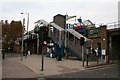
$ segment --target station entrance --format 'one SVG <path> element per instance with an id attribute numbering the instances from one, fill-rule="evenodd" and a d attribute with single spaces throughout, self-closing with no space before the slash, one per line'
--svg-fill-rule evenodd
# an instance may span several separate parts
<path id="1" fill-rule="evenodd" d="M 109 36 L 110 34 L 109 39 L 109 49 L 108 47 L 109 51 L 109 54 L 111 58 L 115 60 L 116 59 L 120 59 L 120 29 L 118 32 L 118 30 L 115 32 L 110 32 Z"/>

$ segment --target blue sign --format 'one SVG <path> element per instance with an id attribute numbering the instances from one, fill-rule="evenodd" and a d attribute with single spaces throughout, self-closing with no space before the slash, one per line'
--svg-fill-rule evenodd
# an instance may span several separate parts
<path id="1" fill-rule="evenodd" d="M 60 44 L 60 41 L 53 41 L 55 42 L 53 43 Z"/>

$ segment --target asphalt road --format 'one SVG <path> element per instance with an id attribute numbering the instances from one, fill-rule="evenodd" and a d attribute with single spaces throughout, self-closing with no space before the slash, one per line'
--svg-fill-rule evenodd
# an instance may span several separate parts
<path id="1" fill-rule="evenodd" d="M 99 80 L 99 78 L 108 78 L 110 80 L 111 77 L 113 80 L 116 80 L 119 76 L 120 78 L 119 74 L 120 70 L 120 65 L 118 68 L 118 65 L 108 65 L 110 66 L 101 67 L 103 68 L 93 69 L 89 69 L 82 71 L 72 73 L 68 73 L 59 75 L 50 76 L 44 77 L 47 78 L 54 78 L 52 79 L 59 78 L 63 78 L 67 79 L 65 78 L 70 79 L 70 78 L 73 79 L 74 77 L 75 80 L 79 80 L 81 78 L 88 78 L 86 79 L 93 78 L 97 78 Z"/>

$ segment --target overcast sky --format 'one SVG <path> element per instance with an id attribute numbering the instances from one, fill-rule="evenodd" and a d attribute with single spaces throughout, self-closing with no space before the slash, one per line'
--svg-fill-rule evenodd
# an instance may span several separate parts
<path id="1" fill-rule="evenodd" d="M 20 14 L 21 12 L 25 13 L 29 13 L 30 15 L 29 26 L 29 30 L 32 30 L 34 27 L 34 22 L 36 22 L 38 20 L 43 19 L 49 22 L 52 22 L 53 20 L 53 16 L 58 15 L 56 14 L 61 14 L 65 15 L 66 13 L 66 11 L 69 16 L 73 16 L 76 15 L 79 19 L 80 15 L 84 22 L 84 20 L 90 20 L 94 23 L 98 24 L 102 23 L 107 24 L 105 23 L 117 22 L 118 20 L 118 0 L 19 0 L 21 1 L 13 0 L 0 0 L 0 19 L 3 20 L 8 20 L 9 23 L 12 20 L 18 21 L 24 19 L 22 18 L 26 18 L 26 24 L 27 22 L 27 14 Z"/>

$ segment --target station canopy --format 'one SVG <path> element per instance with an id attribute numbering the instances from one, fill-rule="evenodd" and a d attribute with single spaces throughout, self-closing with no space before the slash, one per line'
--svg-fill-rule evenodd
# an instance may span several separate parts
<path id="1" fill-rule="evenodd" d="M 42 24 L 46 26 L 50 24 L 46 21 L 42 19 L 41 19 L 36 22 L 34 23 Z"/>
<path id="2" fill-rule="evenodd" d="M 65 30 L 56 24 L 52 22 L 53 23 L 49 23 L 58 30 L 61 31 Z"/>
<path id="3" fill-rule="evenodd" d="M 66 16 L 66 20 L 68 20 L 76 17 L 77 16 Z"/>

